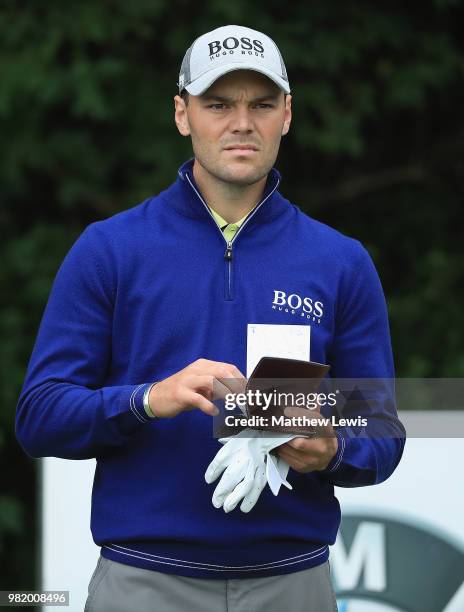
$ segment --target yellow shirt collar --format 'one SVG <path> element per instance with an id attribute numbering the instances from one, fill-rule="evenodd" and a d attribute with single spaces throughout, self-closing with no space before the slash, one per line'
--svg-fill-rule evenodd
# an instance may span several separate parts
<path id="1" fill-rule="evenodd" d="M 211 212 L 217 223 L 219 227 L 223 227 L 225 225 L 230 226 L 234 226 L 239 227 L 243 222 L 248 215 L 250 213 L 248 213 L 241 218 L 241 219 L 234 223 L 230 223 L 230 224 L 221 216 L 217 213 L 214 209 L 210 208 Z"/>

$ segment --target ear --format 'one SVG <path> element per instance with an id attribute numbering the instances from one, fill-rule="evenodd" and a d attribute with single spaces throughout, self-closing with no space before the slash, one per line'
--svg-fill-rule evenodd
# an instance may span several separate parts
<path id="1" fill-rule="evenodd" d="M 286 135 L 288 133 L 290 126 L 292 116 L 291 107 L 291 98 L 292 98 L 290 94 L 288 94 L 285 98 L 285 102 L 284 121 L 282 129 L 282 136 Z"/>
<path id="2" fill-rule="evenodd" d="M 190 126 L 189 124 L 187 110 L 185 102 L 179 95 L 174 96 L 175 110 L 175 122 L 179 131 L 181 135 L 186 136 L 190 136 Z"/>

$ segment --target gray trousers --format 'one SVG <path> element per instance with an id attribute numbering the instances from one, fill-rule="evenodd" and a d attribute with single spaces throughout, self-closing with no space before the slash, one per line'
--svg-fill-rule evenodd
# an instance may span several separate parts
<path id="1" fill-rule="evenodd" d="M 289 574 L 269 577 L 236 579 L 209 579 L 186 577 L 143 569 L 112 561 L 100 555 L 97 565 L 89 583 L 88 594 L 84 612 L 167 612 L 337 612 L 337 605 L 330 577 L 330 569 L 328 561 L 313 568 Z"/>

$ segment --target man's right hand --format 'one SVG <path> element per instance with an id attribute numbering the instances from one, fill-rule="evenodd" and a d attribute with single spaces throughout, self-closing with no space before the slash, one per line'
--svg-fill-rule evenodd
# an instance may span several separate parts
<path id="1" fill-rule="evenodd" d="M 181 412 L 198 408 L 208 415 L 215 416 L 219 412 L 211 400 L 223 397 L 227 393 L 241 393 L 245 391 L 246 379 L 235 365 L 227 363 L 200 358 L 173 375 L 157 383 L 151 390 L 149 396 L 150 409 L 156 417 L 162 418 L 173 417 Z M 213 379 L 228 379 L 221 384 L 217 382 L 214 386 L 215 394 L 213 398 Z"/>

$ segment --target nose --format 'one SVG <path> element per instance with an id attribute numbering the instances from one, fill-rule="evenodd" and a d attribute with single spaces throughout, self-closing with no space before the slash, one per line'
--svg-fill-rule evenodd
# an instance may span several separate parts
<path id="1" fill-rule="evenodd" d="M 230 130 L 234 133 L 241 133 L 248 134 L 252 132 L 254 128 L 253 124 L 253 120 L 251 112 L 246 106 L 237 106 L 232 114 L 230 124 Z"/>

